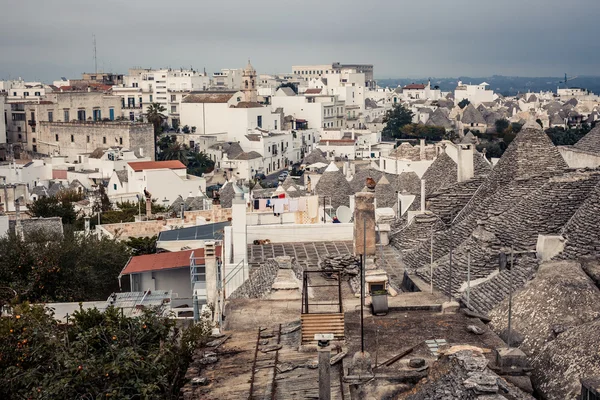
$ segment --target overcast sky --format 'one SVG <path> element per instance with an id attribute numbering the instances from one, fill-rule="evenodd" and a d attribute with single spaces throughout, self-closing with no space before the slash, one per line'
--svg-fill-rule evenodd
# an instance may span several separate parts
<path id="1" fill-rule="evenodd" d="M 74 78 L 94 69 L 92 35 L 96 35 L 99 70 L 124 73 L 132 66 L 206 69 L 210 73 L 223 68 L 244 67 L 249 57 L 259 73 L 290 72 L 292 65 L 339 62 L 346 63 L 373 63 L 376 77 L 429 77 L 509 75 L 534 76 L 600 75 L 600 0 L 295 0 L 186 0 L 128 0 L 83 1 L 79 0 L 0 0 L 0 9 L 7 12 L 0 27 L 0 79 L 22 77 L 28 80 L 52 81 L 63 76 Z"/>

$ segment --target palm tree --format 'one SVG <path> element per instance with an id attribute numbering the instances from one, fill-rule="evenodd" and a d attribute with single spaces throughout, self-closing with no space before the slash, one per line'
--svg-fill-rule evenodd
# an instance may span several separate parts
<path id="1" fill-rule="evenodd" d="M 187 165 L 189 174 L 194 175 L 200 176 L 204 173 L 211 172 L 214 167 L 214 163 L 203 151 L 198 153 L 189 153 L 189 162 Z"/>
<path id="2" fill-rule="evenodd" d="M 177 143 L 173 143 L 168 146 L 161 154 L 161 160 L 179 160 L 186 166 L 189 162 L 188 156 L 189 154 L 189 148 L 185 144 Z"/>
<path id="3" fill-rule="evenodd" d="M 151 103 L 148 107 L 146 116 L 149 122 L 153 124 L 154 130 L 154 140 L 155 158 L 157 157 L 157 153 L 156 144 L 157 139 L 162 130 L 161 126 L 162 126 L 163 121 L 168 118 L 162 113 L 166 111 L 165 107 L 158 103 Z"/>

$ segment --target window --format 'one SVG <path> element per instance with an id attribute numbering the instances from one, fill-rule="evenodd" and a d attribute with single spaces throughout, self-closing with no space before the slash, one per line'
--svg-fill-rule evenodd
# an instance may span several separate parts
<path id="1" fill-rule="evenodd" d="M 87 143 L 90 143 L 90 137 L 88 134 L 86 138 Z"/>
<path id="2" fill-rule="evenodd" d="M 262 116 L 258 115 L 260 116 L 257 116 L 257 125 L 260 129 L 262 126 Z"/>
<path id="3" fill-rule="evenodd" d="M 22 139 L 22 134 L 18 134 L 18 138 L 19 140 Z"/>
<path id="4" fill-rule="evenodd" d="M 177 112 L 176 107 L 177 106 L 173 105 L 171 107 L 171 113 L 175 113 Z"/>
<path id="5" fill-rule="evenodd" d="M 149 95 L 149 101 L 152 102 L 153 102 L 153 95 Z"/>
<path id="6" fill-rule="evenodd" d="M 53 113 L 52 111 L 48 111 L 48 120 L 49 122 L 53 122 Z"/>
<path id="7" fill-rule="evenodd" d="M 55 136 L 55 141 L 59 142 L 57 141 L 59 141 L 59 136 L 57 133 Z"/>
<path id="8" fill-rule="evenodd" d="M 135 98 L 131 97 L 130 98 L 129 96 L 128 101 L 127 107 L 130 108 L 134 108 L 135 106 Z"/>
<path id="9" fill-rule="evenodd" d="M 36 127 L 34 126 L 33 125 L 31 129 L 32 133 L 35 133 L 36 131 Z"/>
<path id="10" fill-rule="evenodd" d="M 32 148 L 33 152 L 36 153 L 37 151 L 37 145 L 33 145 Z"/>
<path id="11" fill-rule="evenodd" d="M 34 95 L 36 96 L 40 96 L 41 95 L 40 92 L 35 92 Z"/>
<path id="12" fill-rule="evenodd" d="M 74 135 L 70 135 L 71 142 L 73 143 L 74 141 Z"/>
<path id="13" fill-rule="evenodd" d="M 117 184 L 113 184 L 114 191 L 115 190 L 117 190 Z"/>
<path id="14" fill-rule="evenodd" d="M 139 97 L 139 107 L 142 108 L 142 97 Z"/>
<path id="15" fill-rule="evenodd" d="M 100 121 L 101 119 L 101 110 L 97 109 L 95 110 L 93 110 L 93 120 L 96 121 Z"/>
<path id="16" fill-rule="evenodd" d="M 125 108 L 125 99 L 123 98 L 121 98 L 121 107 L 124 108 Z"/>
<path id="17" fill-rule="evenodd" d="M 36 143 L 36 138 L 32 138 L 32 142 L 35 143 Z"/>
<path id="18" fill-rule="evenodd" d="M 31 111 L 31 120 L 34 121 L 35 121 L 35 112 Z"/>
<path id="19" fill-rule="evenodd" d="M 24 92 L 24 97 L 25 97 L 29 96 L 29 92 Z"/>
<path id="20" fill-rule="evenodd" d="M 69 122 L 70 120 L 69 110 L 64 110 L 64 122 Z"/>
<path id="21" fill-rule="evenodd" d="M 84 110 L 78 110 L 77 113 L 77 117 L 78 121 L 85 121 L 86 119 L 86 111 Z"/>
<path id="22" fill-rule="evenodd" d="M 119 144 L 122 145 L 123 145 L 123 139 L 121 136 L 119 139 Z"/>
<path id="23" fill-rule="evenodd" d="M 103 137 L 103 144 L 106 144 L 106 137 Z"/>
<path id="24" fill-rule="evenodd" d="M 17 132 L 21 132 L 21 127 L 17 127 Z"/>
<path id="25" fill-rule="evenodd" d="M 277 130 L 278 128 L 278 121 L 276 120 L 274 120 L 274 129 Z"/>
<path id="26" fill-rule="evenodd" d="M 17 92 L 13 92 L 13 96 L 16 97 L 17 96 Z"/>
<path id="27" fill-rule="evenodd" d="M 171 102 L 176 102 L 176 95 L 171 95 Z"/>

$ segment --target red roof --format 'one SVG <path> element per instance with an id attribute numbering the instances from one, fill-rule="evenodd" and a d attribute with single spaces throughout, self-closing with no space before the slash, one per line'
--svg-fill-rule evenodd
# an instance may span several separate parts
<path id="1" fill-rule="evenodd" d="M 185 165 L 179 160 L 170 160 L 166 161 L 151 161 L 131 162 L 127 163 L 133 170 L 137 172 L 145 170 L 160 169 L 186 169 Z"/>
<path id="2" fill-rule="evenodd" d="M 303 93 L 308 94 L 320 94 L 322 90 L 323 89 L 318 89 L 314 88 L 312 89 L 308 89 Z"/>
<path id="3" fill-rule="evenodd" d="M 321 139 L 320 142 L 321 145 L 327 145 L 328 143 L 332 145 L 350 145 L 354 144 L 356 140 L 354 139 L 335 139 L 333 140 Z"/>
<path id="4" fill-rule="evenodd" d="M 406 85 L 403 89 L 425 89 L 425 85 L 421 84 L 408 84 L 410 85 Z"/>
<path id="5" fill-rule="evenodd" d="M 67 179 L 67 170 L 52 170 L 52 178 L 55 179 Z"/>
<path id="6" fill-rule="evenodd" d="M 123 275 L 152 271 L 164 270 L 177 268 L 190 267 L 190 256 L 193 251 L 195 257 L 204 256 L 204 249 L 198 249 L 175 252 L 169 252 L 136 256 L 130 258 L 130 259 L 121 273 Z"/>

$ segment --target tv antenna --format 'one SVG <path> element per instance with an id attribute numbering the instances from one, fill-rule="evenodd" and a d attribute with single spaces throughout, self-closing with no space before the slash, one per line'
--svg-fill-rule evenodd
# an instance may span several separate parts
<path id="1" fill-rule="evenodd" d="M 98 72 L 97 67 L 97 55 L 96 38 L 94 33 L 93 35 L 93 42 L 94 60 L 94 72 L 96 73 Z"/>

